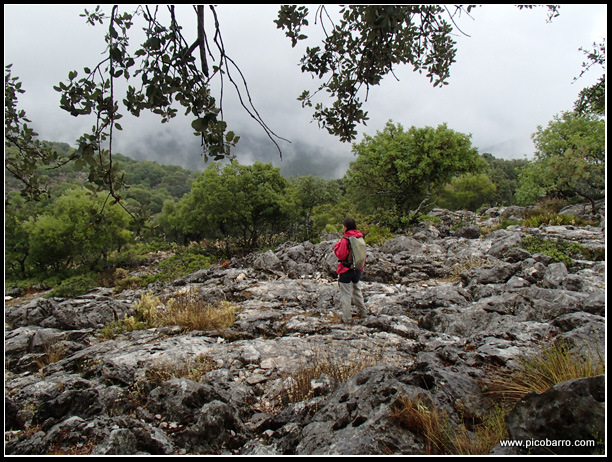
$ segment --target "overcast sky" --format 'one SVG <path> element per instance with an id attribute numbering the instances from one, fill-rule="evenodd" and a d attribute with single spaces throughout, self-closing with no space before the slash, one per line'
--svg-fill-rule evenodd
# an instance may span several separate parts
<path id="1" fill-rule="evenodd" d="M 449 128 L 472 135 L 472 142 L 479 150 L 504 159 L 532 157 L 534 149 L 531 137 L 539 125 L 545 126 L 558 113 L 571 109 L 581 89 L 596 82 L 602 69 L 594 69 L 573 84 L 586 57 L 578 48 L 592 49 L 593 42 L 601 42 L 607 33 L 606 17 L 607 5 L 562 5 L 558 17 L 547 23 L 547 11 L 543 8 L 522 11 L 510 5 L 486 5 L 459 19 L 458 24 L 467 36 L 456 35 L 458 51 L 447 87 L 434 88 L 424 75 L 415 74 L 408 68 L 398 68 L 395 73 L 400 78 L 386 77 L 381 86 L 371 89 L 365 106 L 370 118 L 366 126 L 358 126 L 358 143 L 364 134 L 373 135 L 390 120 L 407 128 L 448 124 Z M 341 142 L 311 121 L 312 113 L 295 99 L 306 89 L 315 90 L 318 83 L 299 71 L 299 60 L 307 45 L 301 43 L 293 50 L 289 41 L 273 22 L 279 8 L 274 5 L 219 5 L 217 10 L 227 54 L 235 60 L 245 75 L 257 110 L 270 128 L 292 143 L 279 142 L 283 152 L 283 162 L 261 129 L 239 106 L 226 84 L 223 114 L 230 128 L 242 137 L 235 152 L 242 163 L 262 160 L 280 166 L 285 174 L 310 173 L 330 178 L 343 176 L 353 157 L 350 144 Z M 97 64 L 105 47 L 103 37 L 106 27 L 88 25 L 79 15 L 84 9 L 95 10 L 92 5 L 8 5 L 4 4 L 4 62 L 13 64 L 12 77 L 19 77 L 26 92 L 19 97 L 19 108 L 24 109 L 41 139 L 66 142 L 73 146 L 80 135 L 89 131 L 94 122 L 91 117 L 74 118 L 59 108 L 60 95 L 51 88 L 67 78 L 68 72 Z M 122 118 L 123 131 L 115 134 L 114 150 L 140 160 L 150 160 L 201 170 L 203 166 L 199 138 L 193 136 L 189 119 L 181 118 L 162 125 L 157 116 L 147 115 L 136 119 Z M 195 16 L 190 5 L 176 5 L 188 41 L 195 36 Z M 314 36 L 318 34 L 311 17 L 310 33 Z"/>

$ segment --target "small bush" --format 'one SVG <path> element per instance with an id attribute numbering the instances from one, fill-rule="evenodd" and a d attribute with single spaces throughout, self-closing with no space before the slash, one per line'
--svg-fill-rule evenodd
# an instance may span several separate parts
<path id="1" fill-rule="evenodd" d="M 76 297 L 87 293 L 97 286 L 97 284 L 94 276 L 85 274 L 87 275 L 83 275 L 73 276 L 63 281 L 48 294 L 49 297 L 60 297 L 65 298 Z"/>
<path id="2" fill-rule="evenodd" d="M 522 247 L 531 253 L 540 253 L 548 255 L 556 262 L 563 262 L 567 267 L 571 267 L 574 263 L 574 259 L 583 259 L 596 261 L 602 258 L 598 253 L 581 244 L 573 242 L 567 242 L 559 239 L 555 240 L 550 240 L 535 236 L 525 236 Z"/>
<path id="3" fill-rule="evenodd" d="M 555 212 L 548 211 L 544 211 L 532 215 L 524 219 L 522 223 L 524 227 L 532 227 L 536 228 L 545 225 L 550 225 L 557 226 L 564 225 L 583 226 L 588 223 L 584 220 L 570 214 L 559 214 Z"/>
<path id="4" fill-rule="evenodd" d="M 522 221 L 509 219 L 508 217 L 502 217 L 499 223 L 493 225 L 489 225 L 481 227 L 481 235 L 485 236 L 495 231 L 502 229 L 506 229 L 511 226 L 521 225 Z"/>
<path id="5" fill-rule="evenodd" d="M 118 335 L 136 330 L 143 330 L 150 327 L 136 317 L 134 316 L 129 316 L 125 315 L 123 320 L 112 322 L 101 329 L 98 335 L 100 340 L 106 340 L 114 338 Z"/>
<path id="6" fill-rule="evenodd" d="M 127 289 L 137 289 L 141 287 L 144 283 L 142 278 L 134 276 L 126 276 L 126 277 L 119 279 L 115 282 L 115 293 L 119 293 Z"/>
<path id="7" fill-rule="evenodd" d="M 202 269 L 210 268 L 211 264 L 216 258 L 202 254 L 192 248 L 179 250 L 171 257 L 160 262 L 158 266 L 159 271 L 156 274 L 142 277 L 142 286 L 155 282 L 160 282 L 164 283 L 172 281 Z"/>
<path id="8" fill-rule="evenodd" d="M 369 225 L 364 231 L 364 238 L 368 245 L 380 245 L 388 240 L 393 238 L 394 236 L 389 229 L 383 226 L 378 225 L 374 224 L 375 225 Z"/>
<path id="9" fill-rule="evenodd" d="M 421 215 L 419 218 L 419 222 L 426 223 L 430 223 L 433 225 L 438 225 L 442 222 L 441 221 L 440 217 L 428 215 Z"/>
<path id="10" fill-rule="evenodd" d="M 565 225 L 584 226 L 592 223 L 582 218 L 569 214 L 559 214 L 560 210 L 567 206 L 568 202 L 562 199 L 554 199 L 548 198 L 539 202 L 537 206 L 526 208 L 524 215 L 523 226 L 528 227 L 538 227 L 544 225 Z"/>

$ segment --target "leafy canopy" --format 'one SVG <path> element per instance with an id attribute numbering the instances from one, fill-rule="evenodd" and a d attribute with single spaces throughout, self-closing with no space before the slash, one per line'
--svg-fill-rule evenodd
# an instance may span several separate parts
<path id="1" fill-rule="evenodd" d="M 305 90 L 299 98 L 304 107 L 312 107 L 313 96 L 324 89 L 334 100 L 332 105 L 326 106 L 322 103 L 316 104 L 313 118 L 331 134 L 336 135 L 343 141 L 353 141 L 357 134 L 355 126 L 368 120 L 359 92 L 362 87 L 367 92 L 370 86 L 378 85 L 384 76 L 393 72 L 394 66 L 409 63 L 419 74 L 424 71 L 434 86 L 445 85 L 450 74 L 450 66 L 455 61 L 456 43 L 451 39 L 452 25 L 441 16 L 447 13 L 452 21 L 452 16 L 445 6 L 434 5 L 359 5 L 343 7 L 340 11 L 341 19 L 337 24 L 332 21 L 324 5 L 318 8 L 316 15 L 324 28 L 326 19 L 331 23 L 322 45 L 307 48 L 301 62 L 301 69 L 322 81 L 314 95 Z M 307 25 L 308 8 L 291 5 L 281 7 L 276 23 L 278 28 L 286 30 L 286 34 L 292 41 L 292 46 L 308 37 L 302 33 L 302 27 Z M 457 12 L 463 11 L 463 7 L 457 7 Z"/>
<path id="2" fill-rule="evenodd" d="M 241 249 L 252 249 L 257 247 L 259 237 L 264 234 L 268 234 L 277 229 L 281 229 L 288 212 L 288 202 L 285 197 L 289 182 L 280 174 L 280 169 L 268 164 L 257 162 L 250 166 L 240 165 L 235 160 L 223 167 L 219 162 L 212 163 L 194 183 L 190 192 L 180 200 L 175 211 L 181 218 L 185 233 L 195 238 L 224 238 L 229 251 L 229 244 L 232 239 L 237 241 Z M 168 204 L 167 213 L 173 212 Z"/>
<path id="3" fill-rule="evenodd" d="M 522 204 L 533 203 L 541 195 L 568 199 L 577 198 L 589 201 L 594 207 L 594 201 L 605 197 L 605 121 L 592 114 L 581 115 L 570 111 L 556 116 L 546 128 L 538 127 L 538 131 L 532 135 L 537 151 L 534 160 L 521 172 L 520 185 L 517 191 L 517 201 Z"/>
<path id="4" fill-rule="evenodd" d="M 486 174 L 473 174 L 469 173 L 453 178 L 450 183 L 441 190 L 438 200 L 438 207 L 445 208 L 451 210 L 469 210 L 475 212 L 485 204 L 491 204 L 495 203 L 496 186 Z"/>
<path id="5" fill-rule="evenodd" d="M 40 268 L 66 268 L 73 264 L 92 264 L 102 257 L 106 259 L 110 252 L 120 248 L 132 240 L 132 234 L 127 230 L 128 216 L 119 206 L 105 207 L 102 213 L 98 213 L 105 199 L 102 193 L 94 197 L 81 188 L 67 190 L 39 215 L 30 217 L 27 221 L 13 224 L 28 237 L 27 260 Z"/>
<path id="6" fill-rule="evenodd" d="M 603 72 L 596 84 L 585 88 L 580 92 L 579 97 L 574 106 L 574 110 L 580 114 L 592 113 L 605 115 L 606 94 L 605 89 L 605 38 L 600 44 L 593 43 L 593 51 L 588 51 L 581 48 L 589 60 L 582 64 L 583 69 L 579 76 L 575 78 L 575 82 L 586 73 L 594 66 L 597 65 L 601 67 Z"/>
<path id="7" fill-rule="evenodd" d="M 378 131 L 374 137 L 366 135 L 361 143 L 353 145 L 353 152 L 358 158 L 351 163 L 346 175 L 347 188 L 352 198 L 369 208 L 390 210 L 399 216 L 407 215 L 410 210 L 417 210 L 435 192 L 450 181 L 454 176 L 464 173 L 477 172 L 485 166 L 484 160 L 479 156 L 476 148 L 472 147 L 469 135 L 463 134 L 448 128 L 446 124 L 441 124 L 437 128 L 429 127 L 420 128 L 412 127 L 406 132 L 400 123 L 395 126 L 390 120 L 382 131 Z"/>
<path id="8" fill-rule="evenodd" d="M 58 162 L 59 158 L 57 152 L 37 139 L 38 134 L 27 124 L 31 121 L 27 118 L 24 110 L 17 109 L 18 95 L 25 92 L 18 77 L 12 77 L 11 72 L 12 65 L 6 65 L 5 71 L 5 169 L 23 184 L 22 192 L 24 196 L 39 200 L 49 195 L 48 186 L 37 172 L 40 167 L 48 167 Z"/>
<path id="9" fill-rule="evenodd" d="M 316 103 L 313 118 L 320 126 L 343 141 L 352 141 L 356 139 L 356 126 L 368 120 L 367 112 L 362 109 L 371 86 L 379 85 L 384 77 L 390 74 L 395 76 L 394 69 L 400 65 L 411 65 L 414 72 L 424 73 L 434 87 L 448 84 L 451 66 L 455 59 L 457 48 L 452 35 L 463 34 L 455 21 L 463 15 L 468 15 L 475 5 L 456 5 L 452 7 L 441 5 L 362 5 L 342 6 L 339 12 L 340 20 L 333 20 L 325 4 L 315 11 L 315 23 L 319 22 L 325 36 L 322 43 L 307 47 L 301 61 L 301 70 L 321 82 L 315 93 L 305 90 L 298 98 L 303 107 L 312 107 L 315 95 L 323 91 L 331 98 L 331 104 Z M 305 6 L 285 5 L 280 8 L 276 22 L 277 28 L 284 30 L 294 48 L 299 41 L 309 39 L 304 31 L 308 24 L 309 9 Z M 558 15 L 559 5 L 547 5 L 549 21 Z M 532 6 L 519 6 L 519 8 L 532 8 Z"/>

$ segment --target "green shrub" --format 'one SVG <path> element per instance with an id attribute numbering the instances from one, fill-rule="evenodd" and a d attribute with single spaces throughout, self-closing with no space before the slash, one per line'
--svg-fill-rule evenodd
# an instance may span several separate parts
<path id="1" fill-rule="evenodd" d="M 75 297 L 88 293 L 92 289 L 98 286 L 94 276 L 90 274 L 73 276 L 63 281 L 49 293 L 48 297 L 60 297 L 64 298 Z"/>
<path id="2" fill-rule="evenodd" d="M 430 222 L 434 225 L 438 225 L 442 222 L 441 221 L 440 217 L 428 215 L 421 215 L 419 218 L 419 222 L 421 222 L 425 223 Z"/>
<path id="3" fill-rule="evenodd" d="M 536 213 L 529 216 L 523 220 L 523 226 L 528 227 L 534 227 L 536 228 L 543 225 L 557 225 L 555 226 L 566 225 L 581 226 L 587 224 L 583 219 L 570 214 L 557 214 L 556 212 L 548 211 L 542 211 L 537 213 Z"/>
<path id="4" fill-rule="evenodd" d="M 523 248 L 531 253 L 541 253 L 550 256 L 554 262 L 563 262 L 567 267 L 571 267 L 574 263 L 574 259 L 584 259 L 594 261 L 598 261 L 603 258 L 599 253 L 581 244 L 573 242 L 567 242 L 559 239 L 553 240 L 544 239 L 538 236 L 526 236 L 523 240 Z"/>
<path id="5" fill-rule="evenodd" d="M 160 282 L 164 283 L 172 281 L 202 269 L 207 269 L 211 267 L 212 262 L 216 261 L 216 257 L 203 254 L 203 250 L 197 246 L 190 246 L 190 247 L 178 249 L 173 256 L 160 262 L 158 266 L 159 271 L 155 274 L 147 276 L 143 276 L 141 286 L 145 286 L 153 282 Z"/>
<path id="6" fill-rule="evenodd" d="M 366 227 L 364 231 L 364 236 L 366 241 L 368 245 L 381 245 L 386 241 L 394 237 L 390 230 L 386 227 L 374 224 Z"/>
<path id="7" fill-rule="evenodd" d="M 145 284 L 145 280 L 143 278 L 135 276 L 128 276 L 120 278 L 116 281 L 115 286 L 115 292 L 119 293 L 127 289 L 136 289 L 141 287 Z"/>
<path id="8" fill-rule="evenodd" d="M 507 217 L 502 217 L 501 223 L 500 223 L 498 228 L 496 229 L 506 229 L 511 226 L 520 225 L 521 223 L 520 221 L 516 220 L 512 220 Z"/>
<path id="9" fill-rule="evenodd" d="M 143 330 L 151 327 L 135 316 L 129 316 L 126 314 L 123 320 L 119 320 L 111 323 L 105 326 L 100 330 L 99 335 L 100 340 L 110 340 L 118 335 L 136 330 Z"/>

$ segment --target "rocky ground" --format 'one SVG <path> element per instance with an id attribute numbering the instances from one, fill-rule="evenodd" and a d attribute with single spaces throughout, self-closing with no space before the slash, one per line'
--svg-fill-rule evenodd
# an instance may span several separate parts
<path id="1" fill-rule="evenodd" d="M 576 259 L 570 267 L 520 248 L 527 235 L 579 243 L 597 251 L 605 249 L 605 226 L 543 226 L 539 228 L 512 227 L 483 234 L 504 216 L 521 213 L 521 208 L 491 209 L 484 216 L 436 210 L 441 224 L 415 228 L 412 233 L 370 248 L 363 288 L 370 315 L 347 326 L 339 321 L 333 240 L 318 243 L 285 244 L 278 249 L 234 260 L 228 265 L 202 270 L 169 284 L 118 293 L 102 288 L 79 298 L 15 300 L 5 310 L 5 453 L 10 454 L 423 454 L 429 451 L 422 432 L 391 417 L 403 399 L 418 399 L 445 413 L 451 426 L 469 429 L 493 406 L 486 385 L 496 370 L 517 367 L 519 358 L 552 343 L 565 341 L 577 351 L 605 352 L 605 262 Z M 510 438 L 528 440 L 579 438 L 605 440 L 605 375 L 561 383 L 545 393 L 528 395 L 507 416 Z M 187 292 L 211 302 L 224 300 L 236 306 L 236 320 L 231 328 L 212 331 L 191 331 L 175 326 L 125 332 L 107 340 L 99 337 L 104 326 L 133 314 L 135 303 L 146 293 L 159 297 Z M 321 365 L 345 371 L 346 381 L 336 380 L 328 370 L 306 380 L 306 393 L 296 401 L 295 394 L 307 371 Z M 592 448 L 554 448 L 555 453 L 592 453 Z M 497 447 L 494 454 L 521 454 L 524 450 Z"/>

